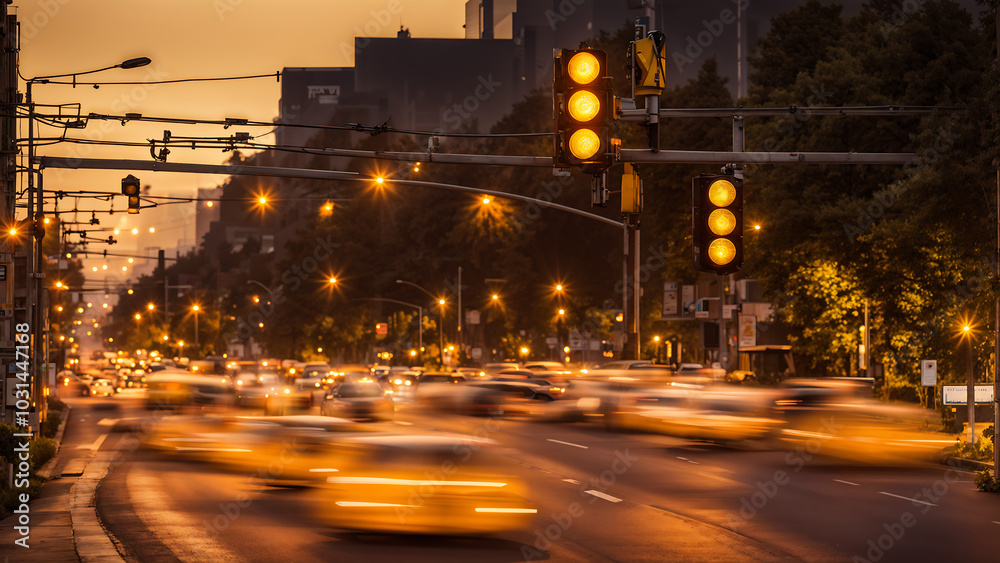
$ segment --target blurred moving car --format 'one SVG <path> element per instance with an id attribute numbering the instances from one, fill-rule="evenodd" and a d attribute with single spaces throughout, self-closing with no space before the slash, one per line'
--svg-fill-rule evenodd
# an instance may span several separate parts
<path id="1" fill-rule="evenodd" d="M 110 379 L 99 378 L 92 381 L 90 385 L 90 396 L 96 396 L 100 395 L 107 396 L 113 396 L 117 391 L 117 389 Z"/>
<path id="2" fill-rule="evenodd" d="M 516 370 L 518 369 L 522 369 L 520 364 L 515 362 L 495 362 L 493 363 L 486 363 L 483 367 L 483 371 L 488 375 L 494 374 L 500 371 L 512 369 Z"/>
<path id="3" fill-rule="evenodd" d="M 380 385 L 373 381 L 344 382 L 333 389 L 325 396 L 320 408 L 321 415 L 343 418 L 350 420 L 392 420 L 394 416 L 394 405 L 392 397 L 385 392 Z"/>
<path id="4" fill-rule="evenodd" d="M 236 406 L 243 408 L 265 408 L 267 395 L 279 392 L 282 388 L 282 383 L 276 373 L 267 371 L 243 371 L 237 373 L 235 377 L 236 389 Z"/>
<path id="5" fill-rule="evenodd" d="M 89 396 L 90 392 L 89 381 L 85 380 L 70 370 L 64 370 L 59 373 L 57 377 L 61 384 L 56 395 L 67 396 L 74 395 Z"/>
<path id="6" fill-rule="evenodd" d="M 215 376 L 195 375 L 186 371 L 175 369 L 169 369 L 146 375 L 147 383 L 149 390 L 147 398 L 147 408 L 159 408 L 189 406 L 217 406 L 224 407 L 231 406 L 233 402 L 233 390 L 228 378 L 221 376 Z"/>
<path id="7" fill-rule="evenodd" d="M 407 401 L 411 401 L 415 398 L 416 384 L 419 377 L 419 372 L 408 370 L 391 370 L 382 383 L 384 389 L 392 389 L 394 402 Z"/>
<path id="8" fill-rule="evenodd" d="M 516 474 L 513 464 L 493 442 L 458 436 L 409 436 L 362 437 L 350 439 L 345 446 L 346 457 L 340 471 L 328 477 L 326 486 L 317 491 L 321 500 L 319 517 L 335 528 L 389 533 L 468 535 L 488 534 L 523 529 L 529 525 L 537 510 L 527 498 L 527 488 Z"/>
<path id="9" fill-rule="evenodd" d="M 605 414 L 605 425 L 612 429 L 637 430 L 691 439 L 728 443 L 764 438 L 783 425 L 784 421 L 774 415 L 771 409 L 775 392 L 769 390 L 724 386 L 701 388 L 693 386 L 672 386 L 629 393 L 620 399 L 615 408 Z"/>
<path id="10" fill-rule="evenodd" d="M 318 485 L 323 483 L 327 475 L 336 474 L 344 456 L 340 445 L 345 437 L 371 432 L 371 428 L 343 419 L 304 415 L 270 417 L 202 416 L 173 416 L 160 418 L 143 440 L 144 447 L 192 460 L 216 464 L 230 470 L 253 474 L 273 485 Z"/>
<path id="11" fill-rule="evenodd" d="M 860 464 L 896 466 L 940 461 L 956 442 L 955 435 L 936 431 L 940 426 L 939 414 L 916 406 L 887 404 L 868 398 L 871 392 L 870 382 L 856 379 L 823 378 L 819 379 L 790 379 L 783 382 L 780 397 L 775 402 L 775 411 L 787 421 L 778 438 L 782 447 L 801 448 L 806 447 L 822 456 Z"/>
<path id="12" fill-rule="evenodd" d="M 565 375 L 572 373 L 563 363 L 555 361 L 533 361 L 525 363 L 524 369 L 535 372 L 553 372 Z"/>

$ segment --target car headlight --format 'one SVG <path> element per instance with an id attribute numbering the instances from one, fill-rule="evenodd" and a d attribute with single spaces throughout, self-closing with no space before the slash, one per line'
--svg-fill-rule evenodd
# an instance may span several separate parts
<path id="1" fill-rule="evenodd" d="M 394 384 L 396 385 L 400 385 L 402 384 L 402 380 L 399 378 L 398 378 L 394 380 Z"/>
<path id="2" fill-rule="evenodd" d="M 284 391 L 285 394 L 289 394 L 290 393 L 290 389 L 289 388 L 285 388 Z"/>
<path id="3" fill-rule="evenodd" d="M 411 385 L 411 381 L 410 380 L 406 380 L 404 383 L 405 386 L 409 386 Z"/>

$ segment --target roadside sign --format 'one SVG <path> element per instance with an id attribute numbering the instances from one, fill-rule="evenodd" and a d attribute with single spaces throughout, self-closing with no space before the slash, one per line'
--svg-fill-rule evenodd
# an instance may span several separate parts
<path id="1" fill-rule="evenodd" d="M 678 285 L 676 282 L 664 282 L 663 306 L 662 313 L 662 317 L 667 318 L 680 316 L 679 304 Z"/>
<path id="2" fill-rule="evenodd" d="M 937 364 L 936 360 L 921 360 L 921 386 L 936 386 L 937 382 L 937 371 L 936 373 Z"/>
<path id="3" fill-rule="evenodd" d="M 967 404 L 967 386 L 950 385 L 946 385 L 942 387 L 942 404 L 949 405 L 963 405 Z M 993 403 L 993 385 L 975 385 L 974 399 L 976 404 L 989 404 Z"/>
<path id="4" fill-rule="evenodd" d="M 738 330 L 739 348 L 757 346 L 757 338 L 756 315 L 739 315 L 738 322 Z"/>

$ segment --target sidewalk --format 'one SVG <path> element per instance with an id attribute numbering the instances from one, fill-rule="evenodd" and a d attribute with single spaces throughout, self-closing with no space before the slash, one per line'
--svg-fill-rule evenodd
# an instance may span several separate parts
<path id="1" fill-rule="evenodd" d="M 14 542 L 23 536 L 13 528 L 19 525 L 17 513 L 0 522 L 0 555 L 5 561 L 51 563 L 74 562 L 124 562 L 98 521 L 94 504 L 94 496 L 98 484 L 108 470 L 107 453 L 61 447 L 61 441 L 66 426 L 73 412 L 68 409 L 56 437 L 60 446 L 54 458 L 38 471 L 39 476 L 50 476 L 38 496 L 29 503 L 30 527 L 27 550 Z"/>

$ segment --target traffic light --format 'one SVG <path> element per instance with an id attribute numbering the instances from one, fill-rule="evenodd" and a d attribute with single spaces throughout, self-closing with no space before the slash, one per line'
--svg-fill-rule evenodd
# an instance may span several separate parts
<path id="1" fill-rule="evenodd" d="M 695 267 L 698 271 L 712 272 L 722 275 L 739 271 L 743 260 L 743 180 L 733 175 L 709 175 L 703 174 L 693 179 L 693 252 Z"/>
<path id="2" fill-rule="evenodd" d="M 140 209 L 140 200 L 139 196 L 140 186 L 140 180 L 131 174 L 122 179 L 122 193 L 128 197 L 128 214 L 138 214 Z"/>
<path id="3" fill-rule="evenodd" d="M 633 42 L 633 84 L 635 96 L 660 95 L 664 91 L 666 81 L 665 70 L 666 66 L 665 45 L 665 36 L 662 32 L 654 31 L 648 37 Z"/>
<path id="4" fill-rule="evenodd" d="M 613 124 L 618 115 L 617 102 L 613 94 L 612 78 L 607 75 L 607 56 L 604 51 L 593 49 L 561 50 L 556 54 L 554 62 L 553 107 L 556 124 L 553 162 L 556 167 L 578 167 L 586 173 L 599 174 L 611 166 L 620 143 L 619 139 L 612 139 Z"/>

